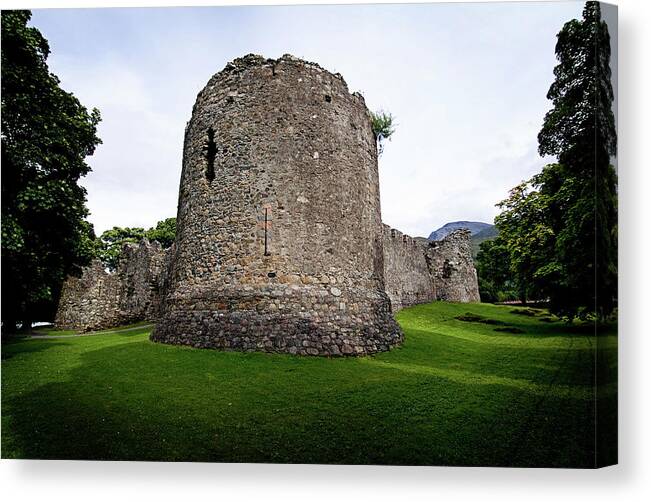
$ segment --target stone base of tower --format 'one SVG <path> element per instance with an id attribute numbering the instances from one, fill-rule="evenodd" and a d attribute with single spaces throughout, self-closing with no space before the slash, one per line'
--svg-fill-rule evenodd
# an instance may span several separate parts
<path id="1" fill-rule="evenodd" d="M 385 351 L 402 342 L 403 334 L 391 314 L 390 302 L 385 294 L 350 290 L 343 292 L 335 287 L 329 288 L 289 286 L 281 289 L 275 288 L 251 291 L 239 289 L 228 292 L 220 291 L 218 298 L 208 292 L 200 296 L 170 295 L 164 313 L 151 335 L 152 341 L 204 348 L 238 351 L 257 351 L 319 356 L 359 356 Z"/>

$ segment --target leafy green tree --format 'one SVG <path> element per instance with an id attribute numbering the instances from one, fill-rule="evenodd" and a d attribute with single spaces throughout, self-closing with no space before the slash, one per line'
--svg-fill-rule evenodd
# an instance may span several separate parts
<path id="1" fill-rule="evenodd" d="M 31 17 L 30 11 L 2 11 L 1 91 L 2 123 L 1 148 L 2 180 L 2 318 L 5 329 L 14 329 L 18 320 L 28 329 L 33 319 L 52 319 L 63 278 L 88 261 L 92 255 L 94 234 L 92 227 L 85 219 L 88 214 L 85 190 L 77 181 L 91 170 L 85 160 L 100 142 L 95 132 L 101 116 L 97 110 L 88 111 L 73 95 L 60 88 L 58 78 L 49 71 L 46 61 L 50 51 L 47 41 L 36 28 L 26 26 Z"/>
<path id="2" fill-rule="evenodd" d="M 511 190 L 509 197 L 497 205 L 503 210 L 495 220 L 509 257 L 510 269 L 518 286 L 520 298 L 550 299 L 551 311 L 569 318 L 595 315 L 602 319 L 608 316 L 615 306 L 617 275 L 617 198 L 616 175 L 609 159 L 616 154 L 617 141 L 612 110 L 613 91 L 610 81 L 610 44 L 607 26 L 601 19 L 599 2 L 587 2 L 583 12 L 583 19 L 569 21 L 558 34 L 556 53 L 559 64 L 554 68 L 555 80 L 547 93 L 554 106 L 547 114 L 538 137 L 540 154 L 557 156 L 558 162 L 544 167 L 542 172 Z"/>
<path id="3" fill-rule="evenodd" d="M 559 286 L 563 279 L 561 266 L 556 255 L 556 237 L 551 222 L 555 213 L 555 198 L 546 185 L 550 179 L 557 180 L 562 166 L 555 164 L 549 164 L 539 174 L 513 188 L 510 192 L 508 198 L 497 204 L 501 211 L 494 221 L 499 231 L 500 245 L 499 252 L 506 251 L 507 255 L 501 254 L 496 257 L 492 257 L 493 261 L 506 257 L 511 276 L 511 282 L 517 291 L 518 298 L 522 301 L 547 299 L 553 290 Z"/>
<path id="4" fill-rule="evenodd" d="M 131 243 L 138 244 L 144 237 L 151 241 L 157 241 L 165 248 L 170 247 L 174 242 L 176 231 L 176 218 L 172 217 L 158 222 L 155 227 L 145 230 L 139 227 L 115 227 L 102 233 L 96 244 L 96 255 L 104 264 L 108 268 L 112 270 L 116 269 L 119 261 L 119 257 L 124 243 Z"/>
<path id="5" fill-rule="evenodd" d="M 131 228 L 127 227 L 114 227 L 102 233 L 97 246 L 97 257 L 103 262 L 105 266 L 111 270 L 115 270 L 118 264 L 121 251 L 124 244 L 129 243 L 138 244 L 145 236 L 145 229 L 138 227 Z"/>
<path id="6" fill-rule="evenodd" d="M 165 248 L 170 247 L 174 242 L 176 234 L 176 217 L 171 217 L 158 222 L 155 227 L 148 229 L 145 235 L 151 241 L 157 241 Z"/>
<path id="7" fill-rule="evenodd" d="M 480 295 L 482 302 L 496 302 L 501 301 L 516 300 L 520 298 L 519 294 L 520 290 L 515 281 L 515 277 L 510 268 L 510 253 L 503 239 L 499 235 L 495 238 L 481 242 L 479 246 L 479 251 L 475 260 L 475 264 L 477 269 Z"/>
<path id="8" fill-rule="evenodd" d="M 573 20 L 565 24 L 558 36 L 556 53 L 559 64 L 554 68 L 555 79 L 547 95 L 554 107 L 546 114 L 543 126 L 538 137 L 540 154 L 557 156 L 559 165 L 540 182 L 540 191 L 553 199 L 549 223 L 556 237 L 555 248 L 556 265 L 560 280 L 548 291 L 553 308 L 568 316 L 594 314 L 602 318 L 607 316 L 615 307 L 617 278 L 617 184 L 615 171 L 611 164 L 611 157 L 616 155 L 617 140 L 612 106 L 613 96 L 610 65 L 610 38 L 606 24 L 601 18 L 599 2 L 586 2 L 582 20 Z"/>

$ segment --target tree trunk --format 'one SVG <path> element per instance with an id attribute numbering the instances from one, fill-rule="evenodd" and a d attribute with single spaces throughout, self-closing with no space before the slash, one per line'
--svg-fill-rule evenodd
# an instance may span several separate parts
<path id="1" fill-rule="evenodd" d="M 32 320 L 23 320 L 22 323 L 20 330 L 20 332 L 27 333 L 31 332 L 32 328 Z"/>
<path id="2" fill-rule="evenodd" d="M 3 320 L 2 323 L 2 335 L 8 335 L 15 334 L 17 331 L 17 321 L 15 320 L 9 319 L 11 320 Z"/>

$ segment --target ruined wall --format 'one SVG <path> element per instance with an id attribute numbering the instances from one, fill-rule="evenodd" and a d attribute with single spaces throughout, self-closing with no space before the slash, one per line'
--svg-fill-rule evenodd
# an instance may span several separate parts
<path id="1" fill-rule="evenodd" d="M 472 258 L 472 253 L 470 237 L 471 233 L 466 229 L 461 229 L 452 232 L 440 241 L 430 241 L 426 248 L 426 258 L 428 262 L 428 267 L 436 285 L 436 299 L 455 302 L 480 302 L 477 274 Z"/>
<path id="2" fill-rule="evenodd" d="M 70 276 L 64 282 L 55 319 L 55 325 L 57 329 L 71 329 L 81 331 L 87 331 L 120 325 L 119 307 L 121 288 L 121 284 L 117 274 L 110 274 L 106 272 L 103 264 L 98 260 L 94 260 L 91 264 L 83 269 L 80 277 Z"/>
<path id="3" fill-rule="evenodd" d="M 288 55 L 276 60 L 250 55 L 231 62 L 214 76 L 199 94 L 186 131 L 178 209 L 176 246 L 171 261 L 168 291 L 163 302 L 162 316 L 151 337 L 155 341 L 221 349 L 275 351 L 314 355 L 366 354 L 385 350 L 402 340 L 402 333 L 390 313 L 390 302 L 385 292 L 376 144 L 368 111 L 360 94 L 350 94 L 342 77 Z"/>
<path id="4" fill-rule="evenodd" d="M 391 301 L 393 311 L 412 305 L 430 302 L 436 300 L 436 288 L 433 278 L 430 274 L 425 257 L 425 247 L 423 243 L 384 224 L 384 263 L 385 285 L 386 291 Z"/>
<path id="5" fill-rule="evenodd" d="M 80 277 L 69 276 L 64 283 L 55 320 L 56 328 L 83 331 L 103 329 L 145 320 L 153 320 L 158 317 L 160 308 L 160 293 L 165 267 L 166 253 L 157 242 L 149 243 L 146 239 L 137 244 L 125 244 L 121 251 L 117 272 L 107 272 L 99 260 L 93 261 L 90 266 L 84 268 Z"/>
<path id="6" fill-rule="evenodd" d="M 440 241 L 431 241 L 421 238 L 413 238 L 389 227 L 384 224 L 384 254 L 385 288 L 391 300 L 393 311 L 412 305 L 439 300 L 458 302 L 480 302 L 477 276 L 472 257 L 470 238 L 470 232 L 464 229 L 453 232 Z"/>
<path id="7" fill-rule="evenodd" d="M 151 243 L 144 238 L 138 245 L 126 244 L 122 250 L 117 271 L 121 285 L 119 308 L 122 318 L 122 324 L 127 324 L 145 320 L 154 320 L 158 318 L 160 311 L 160 293 L 165 269 L 166 253 L 159 243 L 155 241 Z"/>

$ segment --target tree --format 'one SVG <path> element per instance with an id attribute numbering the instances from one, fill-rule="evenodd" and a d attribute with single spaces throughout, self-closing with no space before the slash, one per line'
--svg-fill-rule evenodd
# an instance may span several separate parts
<path id="1" fill-rule="evenodd" d="M 151 241 L 157 241 L 161 244 L 163 248 L 168 248 L 173 244 L 176 234 L 176 217 L 171 217 L 158 222 L 155 227 L 148 229 L 145 236 Z"/>
<path id="2" fill-rule="evenodd" d="M 94 234 L 92 227 L 85 219 L 88 214 L 85 190 L 77 181 L 91 170 L 85 160 L 100 142 L 95 132 L 101 116 L 97 110 L 88 111 L 73 95 L 60 88 L 58 78 L 49 71 L 46 61 L 50 51 L 47 41 L 36 28 L 26 26 L 31 17 L 30 11 L 1 11 L 2 31 L 2 149 L 2 318 L 4 328 L 13 329 L 19 320 L 28 329 L 35 318 L 52 318 L 56 300 L 64 277 L 88 261 L 92 255 Z"/>
<path id="3" fill-rule="evenodd" d="M 558 162 L 544 167 L 541 173 L 512 189 L 507 199 L 498 204 L 502 211 L 495 221 L 509 256 L 510 268 L 518 285 L 521 298 L 549 298 L 551 312 L 570 318 L 595 315 L 603 319 L 613 311 L 616 300 L 617 266 L 617 198 L 616 175 L 609 159 L 616 154 L 616 137 L 612 107 L 613 93 L 610 81 L 610 46 L 607 26 L 601 19 L 599 2 L 587 2 L 583 12 L 583 19 L 567 22 L 559 33 L 555 52 L 560 63 L 554 69 L 555 79 L 547 95 L 554 105 L 546 115 L 538 137 L 540 154 L 557 156 Z"/>
<path id="4" fill-rule="evenodd" d="M 546 114 L 543 126 L 538 137 L 540 154 L 557 156 L 559 166 L 540 183 L 541 192 L 550 194 L 554 202 L 549 223 L 556 237 L 555 255 L 563 281 L 549 291 L 552 305 L 567 315 L 596 313 L 601 319 L 611 313 L 616 303 L 617 267 L 617 188 L 616 175 L 610 159 L 616 155 L 617 140 L 612 106 L 613 96 L 610 65 L 610 39 L 606 23 L 602 21 L 599 2 L 586 2 L 581 21 L 573 20 L 565 24 L 558 36 L 556 53 L 559 64 L 554 68 L 555 79 L 547 95 L 554 107 Z"/>
<path id="5" fill-rule="evenodd" d="M 503 239 L 499 235 L 493 239 L 481 242 L 479 246 L 479 251 L 475 260 L 475 264 L 477 269 L 480 297 L 483 302 L 494 302 L 520 299 L 520 293 L 521 289 L 516 285 L 515 277 L 510 268 L 510 253 Z"/>
<path id="6" fill-rule="evenodd" d="M 556 242 L 555 234 L 550 222 L 553 218 L 555 202 L 553 197 L 543 186 L 550 177 L 555 179 L 557 170 L 562 167 L 554 163 L 545 167 L 541 173 L 511 189 L 508 198 L 497 204 L 502 211 L 495 219 L 495 224 L 498 229 L 501 246 L 497 250 L 501 252 L 506 250 L 511 277 L 511 282 L 517 291 L 518 298 L 524 302 L 533 299 L 538 300 L 548 298 L 553 290 L 558 287 L 562 280 L 561 268 L 558 262 L 555 250 Z M 493 257 L 493 261 L 501 257 Z"/>
<path id="7" fill-rule="evenodd" d="M 145 236 L 144 228 L 136 227 L 131 228 L 127 227 L 124 228 L 115 226 L 111 229 L 106 231 L 101 234 L 97 247 L 97 257 L 102 261 L 105 266 L 111 270 L 115 270 L 118 264 L 120 255 L 122 248 L 125 243 L 131 243 L 138 244 Z"/>
<path id="8" fill-rule="evenodd" d="M 172 217 L 160 221 L 153 227 L 147 230 L 139 227 L 115 227 L 102 233 L 96 244 L 96 255 L 104 264 L 108 268 L 112 270 L 116 269 L 119 261 L 119 257 L 124 243 L 139 243 L 144 237 L 151 241 L 158 241 L 165 248 L 171 247 L 175 239 L 176 229 L 176 218 Z"/>

